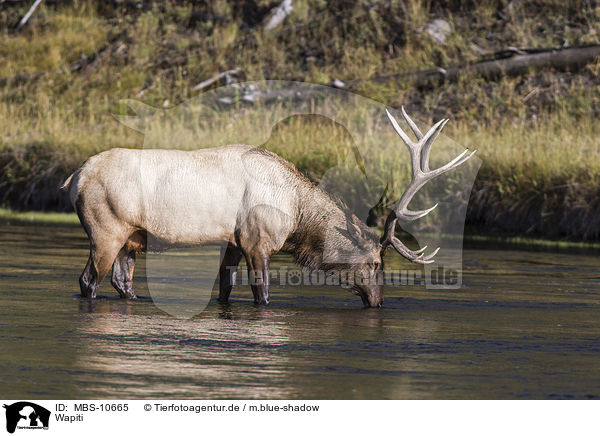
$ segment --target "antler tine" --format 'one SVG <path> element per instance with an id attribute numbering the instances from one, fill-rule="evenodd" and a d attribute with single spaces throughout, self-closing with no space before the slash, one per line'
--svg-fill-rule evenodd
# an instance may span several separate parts
<path id="1" fill-rule="evenodd" d="M 393 246 L 402 256 L 410 260 L 415 263 L 426 264 L 433 263 L 432 257 L 439 251 L 439 248 L 437 249 L 431 254 L 427 256 L 424 256 L 424 252 L 427 247 L 427 245 L 418 250 L 414 251 L 407 248 L 399 239 L 392 235 L 389 240 L 385 241 L 384 249 L 388 244 Z"/>
<path id="2" fill-rule="evenodd" d="M 426 245 L 424 246 L 420 249 L 414 252 L 417 254 L 420 254 L 424 252 L 428 246 Z"/>
<path id="3" fill-rule="evenodd" d="M 477 150 L 473 151 L 467 156 L 463 158 L 463 157 L 470 150 L 466 149 L 460 154 L 451 161 L 445 165 L 435 170 L 433 170 L 428 173 L 431 178 L 435 177 L 459 166 L 470 158 L 475 154 Z"/>
<path id="4" fill-rule="evenodd" d="M 428 264 L 436 262 L 430 258 L 430 256 L 424 257 L 423 253 L 416 258 L 412 261 L 415 263 L 424 264 Z"/>
<path id="5" fill-rule="evenodd" d="M 432 253 L 427 256 L 426 256 L 422 259 L 428 261 L 430 260 L 439 252 L 440 248 L 439 246 L 437 249 L 432 252 Z"/>
<path id="6" fill-rule="evenodd" d="M 396 213 L 397 216 L 402 216 L 403 220 L 408 222 L 416 220 L 425 216 L 435 209 L 438 205 L 437 202 L 434 206 L 428 209 L 417 211 L 411 211 L 404 207 L 404 209 Z"/>
<path id="7" fill-rule="evenodd" d="M 399 239 L 394 236 L 393 235 L 389 242 L 400 254 L 414 262 L 419 263 L 429 263 L 434 262 L 429 259 L 430 256 L 424 257 L 423 251 L 428 247 L 426 246 L 416 251 L 411 250 L 406 247 Z M 424 260 L 426 262 L 420 262 Z"/>
<path id="8" fill-rule="evenodd" d="M 423 143 L 421 151 L 421 165 L 422 171 L 427 172 L 429 171 L 429 156 L 431 147 L 433 143 L 443 128 L 450 119 L 442 119 L 433 126 L 429 130 L 420 142 Z"/>
<path id="9" fill-rule="evenodd" d="M 402 114 L 405 120 L 419 141 L 423 138 L 423 134 L 414 122 L 407 114 L 405 111 L 404 107 L 402 105 L 401 110 Z"/>
<path id="10" fill-rule="evenodd" d="M 406 134 L 400 127 L 395 119 L 386 108 L 386 113 L 393 127 L 396 132 L 401 138 L 403 141 L 411 150 L 415 148 L 416 144 L 410 140 L 410 139 Z"/>

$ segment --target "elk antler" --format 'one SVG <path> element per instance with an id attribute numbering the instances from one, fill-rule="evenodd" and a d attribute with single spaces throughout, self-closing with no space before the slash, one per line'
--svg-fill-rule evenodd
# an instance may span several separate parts
<path id="1" fill-rule="evenodd" d="M 384 249 L 391 245 L 403 256 L 413 262 L 425 264 L 435 262 L 431 259 L 439 252 L 439 247 L 431 254 L 424 256 L 426 246 L 417 251 L 413 251 L 407 248 L 399 239 L 394 236 L 395 226 L 398 219 L 405 222 L 416 220 L 426 215 L 437 207 L 437 203 L 429 209 L 418 211 L 410 211 L 407 207 L 414 196 L 428 181 L 459 166 L 471 157 L 476 151 L 471 152 L 467 157 L 468 149 L 463 152 L 447 164 L 434 170 L 429 169 L 429 155 L 432 144 L 448 121 L 448 119 L 443 119 L 437 122 L 424 136 L 402 106 L 402 114 L 418 141 L 414 143 L 401 128 L 386 108 L 386 113 L 395 131 L 401 138 L 408 148 L 410 155 L 412 171 L 411 182 L 392 212 L 388 216 L 386 220 L 384 234 L 379 242 Z"/>

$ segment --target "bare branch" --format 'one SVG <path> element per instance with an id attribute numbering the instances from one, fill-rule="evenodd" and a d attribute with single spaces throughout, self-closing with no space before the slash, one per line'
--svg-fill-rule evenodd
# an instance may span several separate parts
<path id="1" fill-rule="evenodd" d="M 33 4 L 29 10 L 21 20 L 18 24 L 16 28 L 17 31 L 21 30 L 21 29 L 27 22 L 33 13 L 39 5 L 40 4 L 42 0 L 35 0 L 34 4 Z"/>
<path id="2" fill-rule="evenodd" d="M 242 71 L 239 67 L 234 69 L 225 71 L 218 74 L 210 78 L 199 83 L 192 88 L 192 91 L 198 91 L 203 89 L 224 78 L 228 78 L 230 76 L 237 75 Z"/>
<path id="3" fill-rule="evenodd" d="M 289 15 L 290 15 L 293 9 L 292 0 L 283 0 L 278 6 L 274 8 L 265 21 L 265 29 L 268 31 L 272 30 L 280 25 L 285 19 Z"/>

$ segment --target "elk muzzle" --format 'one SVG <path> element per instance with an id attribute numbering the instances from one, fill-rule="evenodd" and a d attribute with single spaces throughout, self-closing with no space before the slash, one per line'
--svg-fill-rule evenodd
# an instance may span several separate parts
<path id="1" fill-rule="evenodd" d="M 357 289 L 362 301 L 365 308 L 381 308 L 383 304 L 383 290 L 380 286 L 376 286 L 378 287 L 368 289 L 362 288 Z"/>

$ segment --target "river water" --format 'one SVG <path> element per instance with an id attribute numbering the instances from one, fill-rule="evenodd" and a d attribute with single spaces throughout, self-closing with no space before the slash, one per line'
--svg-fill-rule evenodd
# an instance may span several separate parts
<path id="1" fill-rule="evenodd" d="M 1 225 L 0 236 L 0 397 L 35 399 L 65 398 L 84 399 L 188 398 L 209 399 L 242 398 L 271 399 L 445 399 L 600 398 L 600 271 L 597 253 L 577 254 L 486 249 L 464 250 L 464 286 L 458 290 L 429 290 L 417 285 L 386 288 L 384 309 L 363 309 L 359 298 L 338 287 L 310 286 L 304 288 L 272 286 L 269 307 L 254 307 L 247 285 L 233 290 L 232 303 L 225 306 L 212 300 L 206 309 L 192 319 L 178 319 L 157 308 L 149 298 L 132 301 L 118 300 L 109 280 L 104 281 L 99 294 L 112 297 L 91 301 L 79 298 L 77 279 L 87 259 L 87 240 L 79 227 Z M 136 270 L 135 289 L 140 296 L 148 296 L 143 259 Z M 276 255 L 273 266 L 291 264 L 289 257 Z"/>

